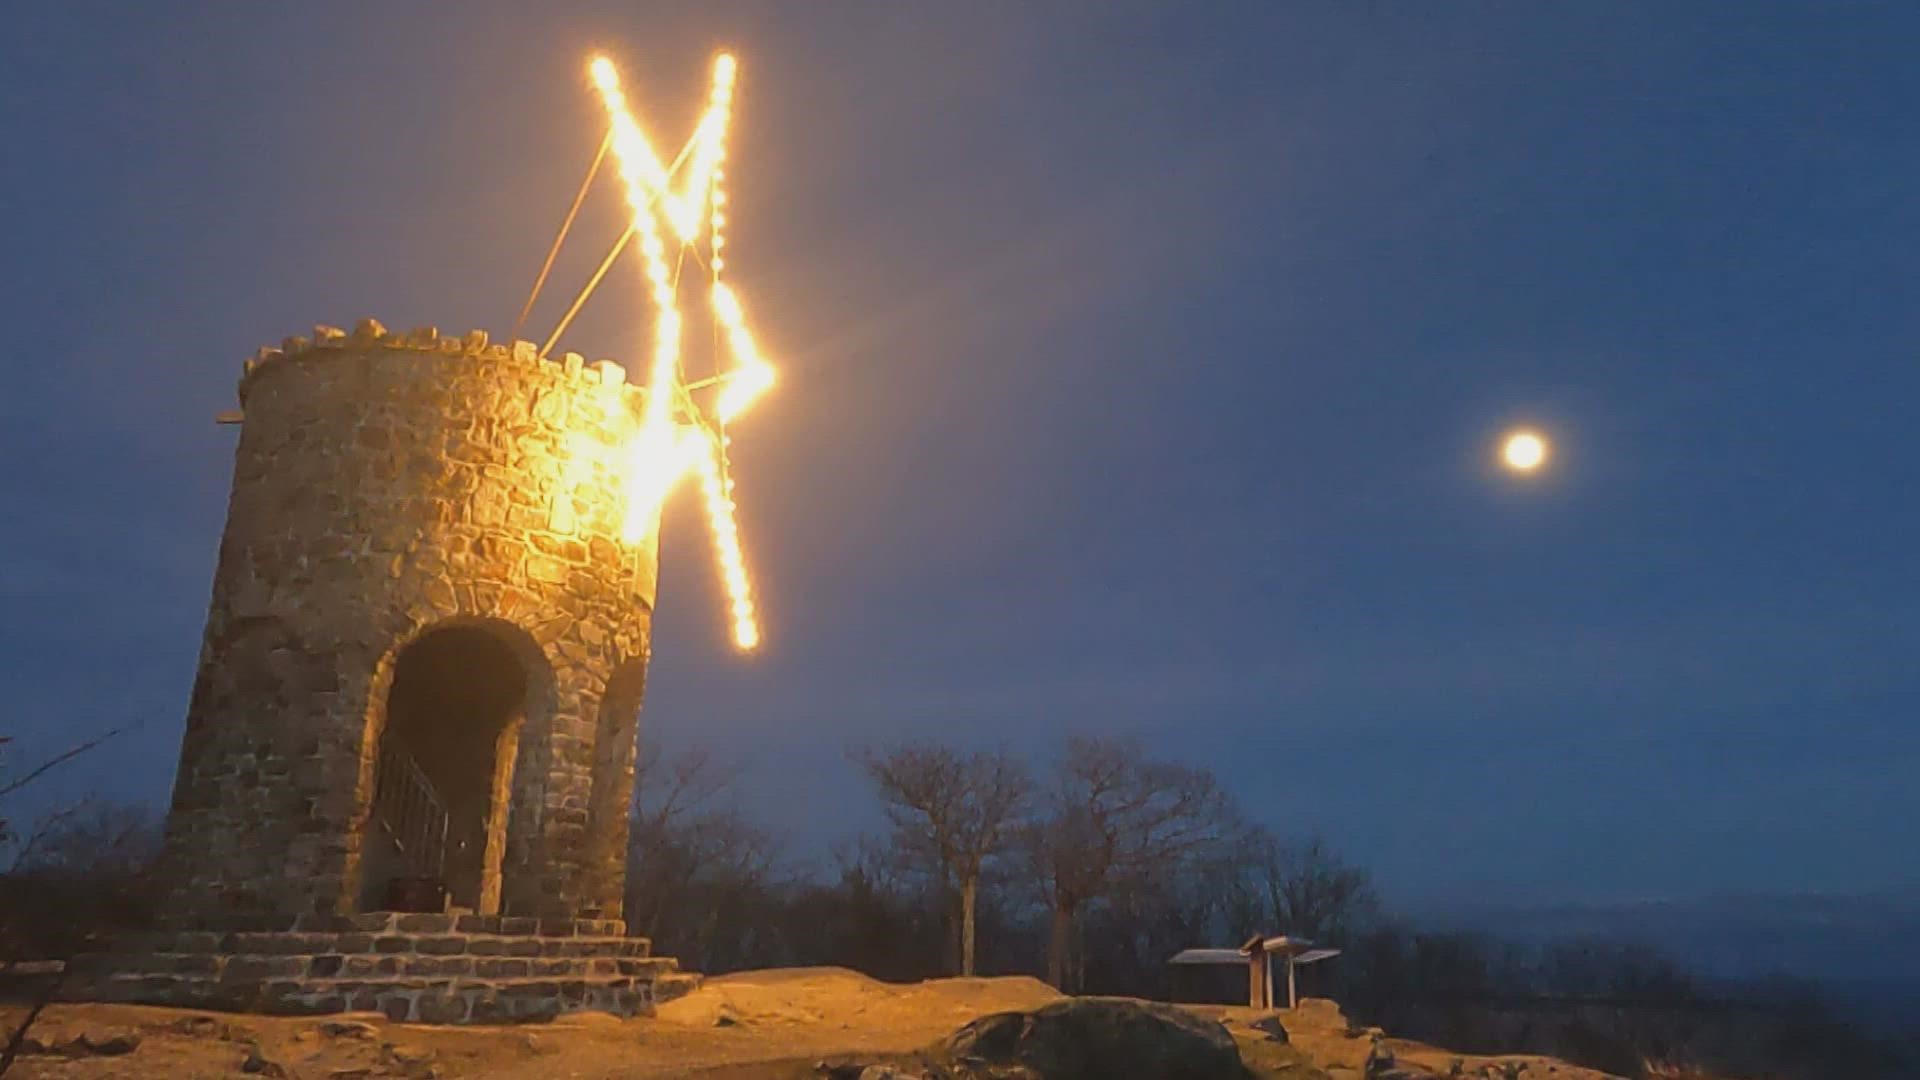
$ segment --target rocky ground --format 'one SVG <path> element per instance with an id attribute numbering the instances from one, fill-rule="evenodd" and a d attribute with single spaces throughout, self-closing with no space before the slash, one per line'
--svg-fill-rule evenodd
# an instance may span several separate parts
<path id="1" fill-rule="evenodd" d="M 1308 1001 L 1298 1010 L 1146 1006 L 1109 999 L 1065 999 L 1029 978 L 947 979 L 907 985 L 884 984 L 844 969 L 756 971 L 715 978 L 650 1017 L 624 1021 L 592 1013 L 521 1027 L 435 1027 L 393 1023 L 374 1015 L 295 1019 L 116 1005 L 56 1005 L 42 1015 L 12 1073 L 24 1077 L 64 1078 L 257 1076 L 326 1080 L 531 1077 L 539 1080 L 680 1077 L 745 1080 L 815 1077 L 856 1080 L 920 1077 L 1040 1080 L 1133 1075 L 1223 1076 L 1235 1050 L 1252 1077 L 1309 1080 L 1442 1076 L 1528 1080 L 1604 1080 L 1604 1074 L 1544 1058 L 1459 1055 L 1350 1026 L 1331 1003 Z M 1115 1054 L 1103 1060 L 1083 1052 L 1098 1042 Z M 0 1010 L 10 1031 L 22 1009 Z M 1012 1011 L 1026 1016 L 973 1022 Z"/>

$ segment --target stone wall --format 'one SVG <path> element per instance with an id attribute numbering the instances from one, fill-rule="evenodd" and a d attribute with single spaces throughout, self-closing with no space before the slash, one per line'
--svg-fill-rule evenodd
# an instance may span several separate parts
<path id="1" fill-rule="evenodd" d="M 529 688 L 514 766 L 498 893 L 507 915 L 619 918 L 624 868 L 599 864 L 621 857 L 633 761 L 632 736 L 647 659 L 657 557 L 655 536 L 623 544 L 618 455 L 634 428 L 643 395 L 614 363 L 536 359 L 532 344 L 490 345 L 481 331 L 452 339 L 427 328 L 396 334 L 367 319 L 350 334 L 324 326 L 249 360 L 239 388 L 244 413 L 228 515 L 168 824 L 169 914 L 174 925 L 226 926 L 266 916 L 353 912 L 360 894 L 376 757 L 396 658 L 408 644 L 444 626 L 479 626 L 505 644 L 525 669 Z"/>

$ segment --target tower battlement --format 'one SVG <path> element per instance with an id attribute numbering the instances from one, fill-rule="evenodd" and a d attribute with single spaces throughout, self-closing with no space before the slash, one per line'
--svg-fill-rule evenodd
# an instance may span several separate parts
<path id="1" fill-rule="evenodd" d="M 569 352 L 558 358 L 540 356 L 536 344 L 519 339 L 507 344 L 490 342 L 489 332 L 475 329 L 460 336 L 442 336 L 436 326 L 417 327 L 404 331 L 393 331 L 371 317 L 360 320 L 351 332 L 330 325 L 315 324 L 312 336 L 288 336 L 278 346 L 264 345 L 244 361 L 238 392 L 243 404 L 254 376 L 292 362 L 322 362 L 339 353 L 377 348 L 399 352 L 473 358 L 497 363 L 510 362 L 572 380 L 583 386 L 618 388 L 637 403 L 644 401 L 645 389 L 628 382 L 625 367 L 607 358 L 588 363 L 579 353 Z"/>

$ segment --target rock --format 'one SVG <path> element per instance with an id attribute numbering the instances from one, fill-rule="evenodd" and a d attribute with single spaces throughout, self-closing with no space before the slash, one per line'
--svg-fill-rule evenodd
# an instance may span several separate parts
<path id="1" fill-rule="evenodd" d="M 376 1037 L 377 1031 L 371 1024 L 357 1021 L 327 1021 L 319 1025 L 319 1029 L 323 1035 L 335 1038 L 370 1039 Z"/>
<path id="2" fill-rule="evenodd" d="M 139 1036 L 131 1033 L 117 1033 L 103 1038 L 92 1036 L 82 1036 L 82 1041 L 93 1054 L 103 1056 L 115 1056 L 130 1053 L 138 1047 L 141 1041 Z"/>
<path id="3" fill-rule="evenodd" d="M 1329 999 L 1319 998 L 1302 998 L 1288 1013 L 1289 1020 L 1317 1028 L 1344 1029 L 1348 1027 L 1348 1022 L 1337 1004 Z"/>
<path id="4" fill-rule="evenodd" d="M 1391 1048 L 1384 1043 L 1381 1032 L 1374 1028 L 1371 1032 L 1371 1043 L 1365 1065 L 1365 1074 L 1369 1077 L 1385 1077 L 1395 1066 L 1395 1056 Z"/>
<path id="5" fill-rule="evenodd" d="M 431 1048 L 410 1044 L 389 1044 L 383 1044 L 383 1052 L 388 1062 L 399 1069 L 402 1075 L 412 1080 L 431 1080 L 439 1075 L 438 1070 L 434 1063 L 435 1053 Z"/>
<path id="6" fill-rule="evenodd" d="M 1289 1035 L 1277 1016 L 1266 1016 L 1250 1022 L 1247 1027 L 1264 1033 L 1267 1040 L 1284 1044 L 1289 1042 Z"/>
<path id="7" fill-rule="evenodd" d="M 946 1041 L 945 1049 L 957 1065 L 974 1073 L 1004 1074 L 1011 1066 L 1038 1080 L 1095 1080 L 1123 1076 L 1152 1077 L 1173 1080 L 1240 1080 L 1247 1074 L 1232 1038 L 1220 1024 L 1170 1006 L 1122 999 L 1076 998 L 1050 1004 L 1033 1011 L 994 1014 L 965 1025 Z"/>
<path id="8" fill-rule="evenodd" d="M 399 1064 L 408 1065 L 431 1061 L 436 1053 L 430 1048 L 409 1044 L 389 1044 L 382 1045 L 385 1053 Z"/>
<path id="9" fill-rule="evenodd" d="M 182 1018 L 169 1025 L 169 1029 L 175 1033 L 190 1037 L 229 1040 L 235 1038 L 235 1031 L 232 1026 L 212 1016 L 196 1015 Z"/>
<path id="10" fill-rule="evenodd" d="M 247 1055 L 240 1065 L 240 1070 L 244 1073 L 274 1078 L 284 1078 L 289 1075 L 283 1066 L 264 1057 L 257 1045 L 250 1048 Z"/>
<path id="11" fill-rule="evenodd" d="M 922 1075 L 916 1073 L 902 1072 L 893 1066 L 876 1064 L 867 1066 L 858 1073 L 857 1080 L 926 1080 Z"/>
<path id="12" fill-rule="evenodd" d="M 131 1053 L 141 1044 L 140 1036 L 131 1032 L 111 1031 L 107 1032 L 85 1032 L 67 1039 L 46 1043 L 30 1040 L 23 1044 L 23 1051 L 29 1053 L 39 1052 L 69 1057 L 118 1056 Z M 37 1050 L 28 1048 L 29 1044 L 37 1046 Z"/>

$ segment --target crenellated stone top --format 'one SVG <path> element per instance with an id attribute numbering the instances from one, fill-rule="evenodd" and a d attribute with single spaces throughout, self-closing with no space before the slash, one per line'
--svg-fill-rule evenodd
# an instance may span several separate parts
<path id="1" fill-rule="evenodd" d="M 557 358 L 539 356 L 538 347 L 532 341 L 516 340 L 509 344 L 490 343 L 488 331 L 474 329 L 461 336 L 441 335 L 437 327 L 427 326 L 394 332 L 372 317 L 361 319 L 350 332 L 328 325 L 314 325 L 312 337 L 289 336 L 277 346 L 265 345 L 244 361 L 237 393 L 244 399 L 249 382 L 261 372 L 279 364 L 304 361 L 338 350 L 366 351 L 374 348 L 458 356 L 478 357 L 541 367 L 550 373 L 588 386 L 619 387 L 623 395 L 644 399 L 645 389 L 628 381 L 625 368 L 610 358 L 587 363 L 580 353 L 568 352 Z"/>

